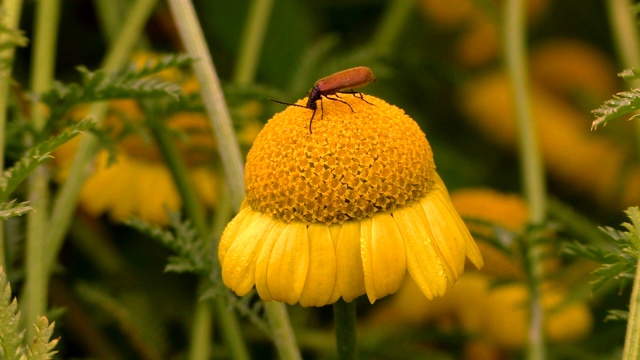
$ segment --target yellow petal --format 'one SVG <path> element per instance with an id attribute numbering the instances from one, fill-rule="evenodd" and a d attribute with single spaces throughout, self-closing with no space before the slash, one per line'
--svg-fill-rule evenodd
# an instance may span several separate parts
<path id="1" fill-rule="evenodd" d="M 338 241 L 339 237 L 342 226 L 341 224 L 333 224 L 329 226 L 329 230 L 331 237 L 334 249 L 336 256 L 336 280 L 334 283 L 334 287 L 330 298 L 328 303 L 331 304 L 335 303 L 339 299 L 340 299 L 342 295 L 340 289 L 338 278 L 337 271 L 338 265 L 337 255 Z M 358 251 L 359 249 L 359 245 L 357 245 Z M 357 240 L 356 243 L 360 243 Z M 360 264 L 361 262 L 358 260 Z"/>
<path id="2" fill-rule="evenodd" d="M 370 222 L 362 221 L 361 249 L 367 294 L 371 303 L 377 299 L 397 291 L 401 285 L 406 273 L 406 255 L 402 237 L 393 219 L 389 213 L 382 213 L 373 215 Z"/>
<path id="3" fill-rule="evenodd" d="M 406 248 L 407 268 L 415 282 L 427 298 L 431 299 L 435 296 L 443 296 L 447 289 L 447 273 L 444 268 L 443 262 L 435 248 L 433 241 L 433 236 L 430 232 L 427 224 L 423 223 L 415 209 L 410 206 L 406 206 L 398 211 L 394 211 L 393 217 L 402 236 Z"/>
<path id="4" fill-rule="evenodd" d="M 309 245 L 309 252 L 310 256 L 307 276 L 302 294 L 299 301 L 302 306 L 323 306 L 328 304 L 334 289 L 336 281 L 336 256 L 334 246 L 328 226 L 322 223 L 313 223 L 308 227 Z"/>
<path id="5" fill-rule="evenodd" d="M 248 227 L 238 235 L 229 248 L 222 262 L 222 276 L 224 284 L 233 290 L 237 295 L 242 296 L 249 292 L 255 283 L 255 274 L 256 260 L 263 241 L 264 235 L 269 232 L 276 223 L 270 216 L 257 213 Z"/>
<path id="6" fill-rule="evenodd" d="M 455 271 L 452 267 L 439 247 L 434 235 L 431 231 L 430 224 L 425 230 L 427 234 L 431 236 L 430 238 L 433 240 L 432 245 L 437 257 L 442 261 L 442 265 L 445 272 L 446 277 L 450 285 L 454 284 L 457 277 Z M 417 202 L 415 202 L 409 205 L 415 211 L 414 214 L 418 217 L 421 224 L 429 224 L 429 219 L 428 221 L 423 205 Z"/>
<path id="7" fill-rule="evenodd" d="M 309 265 L 309 243 L 306 224 L 299 221 L 291 221 L 283 231 L 279 239 L 275 244 L 271 254 L 267 271 L 267 282 L 270 293 L 274 300 L 286 302 L 293 305 L 299 301 L 304 285 Z"/>
<path id="8" fill-rule="evenodd" d="M 337 238 L 336 251 L 337 275 L 337 283 L 340 292 L 344 300 L 348 302 L 365 293 L 364 274 L 360 248 L 361 226 L 359 221 L 346 221 L 341 226 L 339 234 Z"/>
<path id="9" fill-rule="evenodd" d="M 443 197 L 447 195 L 435 186 L 427 196 L 419 200 L 425 211 L 428 222 L 436 243 L 438 247 L 443 254 L 445 259 L 454 273 L 454 278 L 456 278 L 464 271 L 464 263 L 466 256 L 466 244 L 464 238 L 464 231 L 468 232 L 465 226 L 462 230 L 452 216 L 446 205 L 453 206 Z"/>
<path id="10" fill-rule="evenodd" d="M 259 214 L 248 207 L 243 210 L 239 212 L 225 228 L 221 237 L 218 247 L 218 258 L 221 265 L 222 266 L 224 259 L 229 248 L 236 239 L 238 233 L 244 231 L 246 227 L 248 227 L 253 216 Z"/>
<path id="11" fill-rule="evenodd" d="M 273 300 L 268 287 L 268 266 L 270 261 L 273 248 L 275 244 L 279 239 L 288 224 L 280 221 L 277 221 L 275 226 L 271 230 L 265 237 L 259 255 L 258 255 L 255 273 L 255 281 L 256 289 L 261 299 L 265 301 L 269 301 Z"/>
<path id="12" fill-rule="evenodd" d="M 444 183 L 438 174 L 436 173 L 435 187 L 442 191 L 443 196 L 444 208 L 446 208 L 450 215 L 451 219 L 455 221 L 457 225 L 457 228 L 461 230 L 461 235 L 463 236 L 466 247 L 466 255 L 479 270 L 483 265 L 483 261 L 481 253 L 471 234 L 455 208 Z"/>

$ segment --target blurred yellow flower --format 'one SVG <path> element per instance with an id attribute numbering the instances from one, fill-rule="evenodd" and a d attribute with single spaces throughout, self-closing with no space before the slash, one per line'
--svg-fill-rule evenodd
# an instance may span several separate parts
<path id="1" fill-rule="evenodd" d="M 137 100 L 111 100 L 105 120 L 105 128 L 113 138 L 118 140 L 116 149 L 117 155 L 116 163 L 110 165 L 108 150 L 100 150 L 96 155 L 91 172 L 81 190 L 79 200 L 83 209 L 95 216 L 108 213 L 113 220 L 123 220 L 132 216 L 136 216 L 151 222 L 164 225 L 169 221 L 165 208 L 174 211 L 180 210 L 181 200 L 170 172 L 166 166 L 158 149 L 150 140 L 150 136 L 143 130 L 145 116 Z M 189 168 L 189 175 L 199 197 L 205 206 L 212 206 L 217 202 L 219 181 L 214 168 L 215 144 L 208 120 L 202 112 L 178 112 L 163 120 L 169 128 L 185 136 L 177 140 L 177 146 Z M 71 167 L 77 147 L 77 139 L 58 148 L 54 154 L 58 166 L 57 181 L 64 181 Z M 187 94 L 200 91 L 195 77 L 183 73 L 177 69 L 168 69 L 156 74 L 165 80 L 178 82 Z M 149 53 L 138 53 L 133 58 L 133 66 L 138 68 L 158 61 L 157 55 Z M 79 106 L 71 111 L 69 115 L 70 119 L 80 119 L 87 116 L 88 106 Z M 140 131 L 130 131 L 135 127 Z"/>
<path id="2" fill-rule="evenodd" d="M 574 39 L 558 39 L 547 41 L 537 46 L 532 50 L 530 63 L 532 75 L 535 81 L 551 91 L 569 98 L 579 99 L 592 109 L 598 106 L 616 92 L 617 86 L 616 69 L 612 60 L 594 46 Z"/>
<path id="3" fill-rule="evenodd" d="M 423 0 L 419 2 L 423 14 L 427 17 L 430 23 L 443 30 L 451 32 L 456 38 L 453 44 L 455 58 L 463 65 L 469 67 L 478 67 L 492 62 L 498 57 L 500 49 L 500 42 L 498 25 L 495 20 L 499 17 L 491 14 L 492 9 L 499 10 L 504 1 L 481 2 L 472 0 L 449 1 L 445 0 Z M 547 7 L 548 0 L 530 0 L 526 1 L 528 22 L 532 23 L 536 21 Z"/>
<path id="4" fill-rule="evenodd" d="M 579 112 L 565 101 L 542 89 L 534 83 L 531 87 L 530 97 L 532 106 L 532 114 L 546 167 L 552 175 L 566 184 L 569 190 L 591 196 L 603 204 L 615 207 L 626 207 L 640 202 L 638 185 L 640 167 L 629 164 L 628 150 L 602 135 L 589 131 L 591 119 L 588 114 Z M 498 71 L 474 79 L 463 88 L 460 98 L 463 111 L 474 126 L 495 142 L 505 147 L 516 149 L 517 137 L 515 114 L 510 83 L 506 75 Z"/>
<path id="5" fill-rule="evenodd" d="M 239 295 L 245 295 L 255 286 L 260 298 L 308 306 L 323 306 L 342 298 L 348 302 L 366 293 L 371 302 L 397 291 L 408 271 L 419 285 L 422 294 L 429 298 L 443 295 L 463 271 L 466 256 L 478 267 L 482 266 L 482 258 L 475 243 L 451 203 L 444 184 L 435 171 L 431 148 L 419 126 L 401 110 L 377 98 L 365 95 L 366 102 L 353 96 L 342 97 L 353 109 L 337 101 L 324 101 L 323 117 L 316 114 L 312 134 L 308 131 L 311 111 L 292 106 L 273 117 L 258 136 L 247 158 L 245 176 L 247 196 L 243 208 L 226 228 L 221 239 L 218 252 L 224 283 Z"/>
<path id="6" fill-rule="evenodd" d="M 109 154 L 107 150 L 100 150 L 95 157 L 91 172 L 81 190 L 79 200 L 83 209 L 95 216 L 107 213 L 115 220 L 119 221 L 135 216 L 157 224 L 165 225 L 169 221 L 165 208 L 174 211 L 180 210 L 181 202 L 180 196 L 174 184 L 171 173 L 164 163 L 158 149 L 148 140 L 137 134 L 129 134 L 117 146 L 117 158 L 115 163 L 109 165 Z M 178 113 L 168 119 L 168 126 L 188 135 L 187 143 L 182 142 L 178 145 L 190 169 L 190 177 L 199 197 L 206 206 L 213 206 L 217 202 L 219 181 L 212 165 L 213 157 L 215 153 L 213 138 L 205 116 L 197 113 Z M 106 121 L 109 127 L 115 131 L 115 137 L 123 128 L 123 115 L 129 121 L 141 121 L 143 116 L 136 102 L 132 100 L 120 100 L 110 103 L 110 113 Z M 60 181 L 66 179 L 74 158 L 78 141 L 75 139 L 56 150 L 54 154 L 59 170 L 56 178 Z M 76 110 L 76 116 L 82 114 L 82 110 Z"/>
<path id="7" fill-rule="evenodd" d="M 487 316 L 481 328 L 476 329 L 476 332 L 502 347 L 511 348 L 520 348 L 526 345 L 529 320 L 529 311 L 528 306 L 529 292 L 525 283 L 513 283 L 495 287 L 488 291 L 485 312 L 492 315 Z M 588 334 L 592 327 L 593 319 L 588 305 L 581 301 L 566 302 L 567 294 L 561 287 L 549 285 L 542 291 L 542 305 L 545 312 L 544 325 L 544 331 L 548 339 L 553 342 L 567 342 L 576 340 Z"/>
<path id="8" fill-rule="evenodd" d="M 520 233 L 524 230 L 529 220 L 529 211 L 525 202 L 521 197 L 514 194 L 506 194 L 487 188 L 471 188 L 459 190 L 451 194 L 452 203 L 456 209 L 466 222 L 472 234 L 478 234 L 484 237 L 495 237 L 492 226 L 472 222 L 474 220 L 480 220 L 498 226 L 515 233 Z M 482 272 L 491 275 L 513 279 L 523 279 L 525 274 L 523 269 L 502 251 L 484 241 L 475 239 L 485 262 Z"/>

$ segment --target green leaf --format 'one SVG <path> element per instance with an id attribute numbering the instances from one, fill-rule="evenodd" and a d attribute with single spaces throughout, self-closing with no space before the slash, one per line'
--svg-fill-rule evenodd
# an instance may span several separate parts
<path id="1" fill-rule="evenodd" d="M 0 344 L 4 359 L 9 360 L 18 359 L 23 352 L 22 341 L 24 334 L 19 328 L 20 314 L 17 309 L 18 307 L 17 300 L 11 297 L 11 288 L 4 271 L 0 266 Z"/>
<path id="2" fill-rule="evenodd" d="M 620 310 L 610 310 L 609 309 L 608 314 L 605 318 L 605 321 L 628 321 L 628 315 L 629 315 L 628 311 Z"/>
<path id="3" fill-rule="evenodd" d="M 605 125 L 609 121 L 636 111 L 640 108 L 640 89 L 632 89 L 629 91 L 617 93 L 612 99 L 605 101 L 601 107 L 592 111 L 596 118 L 592 123 L 592 130 L 594 130 L 600 125 Z M 635 68 L 631 69 L 628 69 L 618 74 L 620 76 L 626 81 L 631 81 L 640 79 L 640 69 Z M 636 118 L 638 115 L 632 115 L 629 120 Z"/>
<path id="4" fill-rule="evenodd" d="M 0 220 L 5 220 L 11 217 L 21 216 L 28 212 L 32 210 L 32 207 L 28 206 L 28 202 L 16 203 L 16 200 L 11 200 L 13 201 L 2 203 L 0 205 Z"/>
<path id="5" fill-rule="evenodd" d="M 83 120 L 67 128 L 60 134 L 42 142 L 29 150 L 28 153 L 15 163 L 13 167 L 3 172 L 2 176 L 0 176 L 0 202 L 6 201 L 8 197 L 36 168 L 51 158 L 50 153 L 55 149 L 93 126 L 92 122 L 88 120 Z"/>
<path id="6" fill-rule="evenodd" d="M 621 231 L 608 227 L 601 228 L 601 231 L 607 235 L 612 246 L 606 248 L 598 246 L 575 243 L 564 245 L 564 251 L 570 254 L 582 257 L 599 262 L 601 266 L 592 273 L 597 277 L 592 283 L 593 289 L 596 290 L 608 282 L 616 279 L 622 287 L 635 278 L 637 263 L 640 252 L 640 210 L 636 207 L 628 208 L 626 212 L 632 223 L 623 223 L 622 225 L 628 231 Z"/>
<path id="7" fill-rule="evenodd" d="M 27 347 L 27 354 L 22 356 L 20 360 L 48 360 L 53 358 L 53 355 L 58 352 L 54 350 L 60 339 L 49 340 L 52 336 L 55 325 L 55 322 L 49 325 L 48 319 L 45 317 L 40 317 L 38 321 L 35 325 L 36 329 L 35 336 L 32 347 Z"/>
<path id="8" fill-rule="evenodd" d="M 198 237 L 197 233 L 190 221 L 182 221 L 179 213 L 170 213 L 170 229 L 168 230 L 152 224 L 138 218 L 129 219 L 126 223 L 141 232 L 157 240 L 176 253 L 177 255 L 169 258 L 165 271 L 184 273 L 189 272 L 207 274 L 212 270 L 212 264 L 211 251 L 209 251 L 205 241 Z"/>
<path id="9" fill-rule="evenodd" d="M 62 118 L 73 106 L 84 103 L 125 98 L 131 98 L 142 99 L 142 98 L 167 96 L 177 100 L 182 96 L 182 91 L 179 85 L 173 82 L 166 81 L 158 77 L 150 76 L 169 68 L 188 65 L 192 60 L 188 57 L 181 55 L 169 55 L 150 61 L 139 70 L 132 66 L 123 72 L 111 73 L 104 70 L 99 70 L 92 72 L 83 67 L 78 67 L 81 77 L 81 82 L 66 85 L 60 82 L 54 82 L 50 90 L 41 95 L 41 100 L 51 108 L 50 120 L 56 121 Z"/>
<path id="10" fill-rule="evenodd" d="M 613 99 L 608 100 L 599 108 L 591 112 L 597 117 L 592 123 L 592 130 L 594 130 L 600 125 L 606 125 L 607 122 L 614 119 L 636 111 L 640 108 L 640 89 L 633 89 L 626 92 L 621 92 L 613 96 Z M 636 115 L 630 117 L 630 119 L 636 118 Z"/>

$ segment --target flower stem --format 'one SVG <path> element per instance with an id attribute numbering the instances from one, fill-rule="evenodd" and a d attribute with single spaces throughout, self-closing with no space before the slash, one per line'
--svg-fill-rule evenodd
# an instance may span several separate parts
<path id="1" fill-rule="evenodd" d="M 200 299 L 196 299 L 196 304 L 192 324 L 188 360 L 205 360 L 211 358 L 212 320 L 213 316 L 212 309 L 212 305 L 210 301 L 201 301 Z"/>
<path id="2" fill-rule="evenodd" d="M 7 65 L 0 67 L 0 171 L 4 171 L 5 145 L 5 132 L 7 120 L 7 112 L 11 80 L 11 75 L 13 68 L 12 64 L 14 59 L 15 47 L 8 47 L 0 52 L 0 58 L 4 59 Z M 16 29 L 19 23 L 22 7 L 23 0 L 7 0 L 2 3 L 3 9 L 3 25 L 10 29 Z M 4 221 L 0 221 L 0 267 L 4 268 L 8 273 L 9 269 L 7 266 L 5 251 L 6 247 L 4 235 Z M 5 44 L 10 35 L 2 33 L 0 36 L 0 43 Z"/>
<path id="3" fill-rule="evenodd" d="M 505 48 L 505 59 L 508 72 L 512 82 L 518 126 L 520 147 L 521 171 L 525 196 L 527 200 L 530 212 L 530 221 L 534 226 L 542 224 L 546 216 L 546 187 L 544 179 L 544 170 L 540 153 L 536 139 L 537 134 L 531 114 L 528 87 L 525 35 L 525 9 L 523 0 L 509 0 L 505 3 L 504 24 L 503 32 Z M 530 317 L 528 359 L 533 360 L 540 360 L 545 358 L 545 348 L 543 334 L 543 313 L 539 291 L 543 275 L 540 247 L 536 245 L 535 236 L 529 236 L 526 255 L 529 265 L 530 301 Z"/>
<path id="4" fill-rule="evenodd" d="M 402 32 L 402 30 L 407 22 L 407 18 L 413 13 L 413 9 L 416 3 L 416 0 L 396 0 L 388 2 L 388 6 L 385 12 L 378 28 L 373 38 L 372 44 L 378 55 L 383 56 L 389 55 L 393 49 L 393 45 Z"/>
<path id="5" fill-rule="evenodd" d="M 39 166 L 30 176 L 28 182 L 28 198 L 34 210 L 28 214 L 27 223 L 25 262 L 25 281 L 21 304 L 23 315 L 22 320 L 26 326 L 26 339 L 32 339 L 35 334 L 35 328 L 30 325 L 36 322 L 39 317 L 46 314 L 47 305 L 48 271 L 46 267 L 46 229 L 50 196 L 49 189 L 50 174 L 46 166 Z M 31 92 L 38 95 L 49 89 L 52 82 L 55 65 L 56 42 L 58 31 L 60 5 L 59 0 L 37 2 L 31 73 Z M 45 127 L 46 118 L 41 103 L 35 98 L 31 105 L 31 117 L 32 125 L 37 134 Z M 32 144 L 39 139 L 28 138 L 27 142 Z"/>
<path id="6" fill-rule="evenodd" d="M 52 213 L 47 230 L 49 234 L 47 269 L 50 270 L 62 245 L 65 236 L 69 228 L 76 206 L 78 196 L 87 173 L 87 168 L 98 146 L 97 140 L 92 134 L 83 134 L 81 138 L 72 166 L 70 173 L 54 201 Z M 116 71 L 125 65 L 143 29 L 145 24 L 158 0 L 137 0 L 130 8 L 122 28 L 115 41 L 111 46 L 102 64 L 103 69 L 109 71 Z M 92 106 L 89 116 L 100 126 L 106 110 L 106 103 L 97 103 Z"/>
<path id="7" fill-rule="evenodd" d="M 254 80 L 257 67 L 257 63 L 263 43 L 264 37 L 267 31 L 268 20 L 270 16 L 273 5 L 273 0 L 254 0 L 250 9 L 249 16 L 245 27 L 236 65 L 233 79 L 236 84 L 241 85 L 248 85 Z"/>
<path id="8" fill-rule="evenodd" d="M 618 54 L 623 64 L 624 68 L 640 67 L 640 36 L 638 33 L 638 24 L 632 12 L 632 2 L 628 0 L 608 0 L 607 5 L 611 27 Z M 639 157 L 640 155 L 640 122 L 635 121 L 636 143 L 636 150 Z M 640 81 L 636 80 L 631 83 L 631 88 L 636 88 L 640 87 Z"/>
<path id="9" fill-rule="evenodd" d="M 208 301 L 196 301 L 189 358 L 192 360 L 207 359 L 211 357 L 211 325 L 213 318 L 212 305 L 214 305 L 222 327 L 224 330 L 224 334 L 234 359 L 249 359 L 248 351 L 240 333 L 238 321 L 234 314 L 228 311 L 226 302 L 223 296 L 218 296 L 213 304 Z M 158 125 L 152 125 L 151 128 L 159 148 L 171 172 L 182 199 L 187 217 L 192 220 L 197 231 L 203 242 L 208 238 L 208 231 L 203 208 L 199 201 L 190 180 L 187 167 L 180 155 L 178 150 L 165 130 Z M 222 233 L 222 229 L 216 229 L 218 233 Z"/>
<path id="10" fill-rule="evenodd" d="M 272 302 L 265 302 L 265 310 L 267 314 L 272 332 L 273 337 L 278 353 L 280 359 L 285 360 L 296 360 L 302 358 L 295 340 L 294 334 L 290 324 L 287 312 L 286 307 L 283 303 L 276 302 L 270 301 Z"/>
<path id="11" fill-rule="evenodd" d="M 188 54 L 197 60 L 193 63 L 193 70 L 200 84 L 201 94 L 205 106 L 214 132 L 225 171 L 225 177 L 229 188 L 230 196 L 234 209 L 238 209 L 244 196 L 244 173 L 242 157 L 233 129 L 230 116 L 216 71 L 193 5 L 190 0 L 168 0 L 180 36 Z"/>
<path id="12" fill-rule="evenodd" d="M 634 279 L 633 288 L 629 308 L 629 312 L 626 335 L 622 359 L 627 360 L 636 359 L 640 358 L 640 258 L 638 258 L 636 273 Z"/>
<path id="13" fill-rule="evenodd" d="M 336 339 L 338 359 L 357 359 L 357 343 L 356 320 L 356 310 L 355 301 L 347 303 L 342 299 L 340 299 L 333 304 L 335 326 L 336 328 Z"/>

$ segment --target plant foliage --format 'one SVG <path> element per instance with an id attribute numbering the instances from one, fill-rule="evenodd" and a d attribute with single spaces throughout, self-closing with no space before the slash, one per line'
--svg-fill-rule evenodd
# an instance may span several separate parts
<path id="1" fill-rule="evenodd" d="M 132 226 L 141 232 L 157 240 L 176 253 L 177 255 L 170 257 L 165 270 L 169 272 L 175 272 L 182 273 L 187 272 L 207 274 L 211 271 L 213 260 L 206 242 L 198 236 L 196 231 L 190 221 L 182 221 L 180 213 L 170 213 L 170 221 L 171 229 L 167 230 L 137 218 L 133 218 L 127 221 L 128 225 Z"/>
<path id="2" fill-rule="evenodd" d="M 592 114 L 596 116 L 596 120 L 592 121 L 592 130 L 594 130 L 600 125 L 606 125 L 609 121 L 622 116 L 633 113 L 640 109 L 640 89 L 632 89 L 628 91 L 617 93 L 612 99 L 605 101 L 603 105 L 597 109 L 593 110 Z M 640 69 L 636 68 L 628 69 L 618 74 L 621 77 L 626 81 L 632 81 L 640 79 Z M 633 114 L 629 120 L 637 118 L 639 114 Z"/>
<path id="3" fill-rule="evenodd" d="M 84 120 L 68 127 L 60 134 L 44 141 L 33 147 L 18 161 L 14 165 L 13 167 L 3 172 L 2 176 L 0 176 L 0 202 L 6 201 L 10 194 L 39 166 L 48 160 L 52 157 L 50 153 L 58 147 L 85 131 L 92 127 L 92 122 L 88 120 Z"/>
<path id="4" fill-rule="evenodd" d="M 11 297 L 11 288 L 4 271 L 0 266 L 0 355 L 3 355 L 3 359 L 8 360 L 20 359 L 21 360 L 46 360 L 51 359 L 56 352 L 54 349 L 60 339 L 49 340 L 53 333 L 55 323 L 49 323 L 46 317 L 40 317 L 36 325 L 36 335 L 32 342 L 30 347 L 25 347 L 23 343 L 24 330 L 19 328 L 20 316 L 18 309 L 17 299 Z"/>
<path id="5" fill-rule="evenodd" d="M 16 200 L 9 201 L 11 202 L 0 203 L 0 220 L 5 220 L 11 217 L 21 216 L 28 212 L 32 210 L 32 207 L 28 206 L 28 202 L 17 203 Z"/>
<path id="6" fill-rule="evenodd" d="M 54 82 L 51 89 L 41 95 L 41 100 L 51 109 L 50 120 L 55 121 L 60 119 L 73 107 L 82 103 L 127 98 L 140 98 L 168 96 L 178 100 L 182 95 L 182 91 L 179 85 L 174 82 L 166 81 L 159 77 L 150 76 L 170 68 L 188 65 L 192 61 L 189 57 L 182 55 L 166 55 L 155 61 L 146 63 L 142 68 L 137 69 L 133 66 L 120 73 L 112 73 L 104 70 L 90 71 L 83 67 L 78 67 L 81 77 L 81 83 L 64 84 L 60 82 Z"/>
<path id="7" fill-rule="evenodd" d="M 640 252 L 640 211 L 638 207 L 633 207 L 625 211 L 631 222 L 621 224 L 627 231 L 622 231 L 607 227 L 601 229 L 608 237 L 614 247 L 605 249 L 598 246 L 582 244 L 577 242 L 564 244 L 564 251 L 571 255 L 586 258 L 602 264 L 602 266 L 593 272 L 596 277 L 592 284 L 594 290 L 598 289 L 611 280 L 619 280 L 622 287 L 635 278 L 637 263 Z"/>

